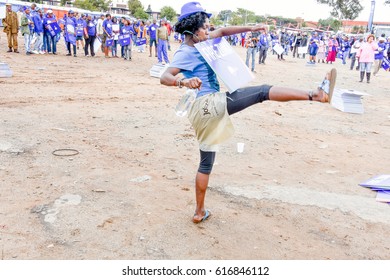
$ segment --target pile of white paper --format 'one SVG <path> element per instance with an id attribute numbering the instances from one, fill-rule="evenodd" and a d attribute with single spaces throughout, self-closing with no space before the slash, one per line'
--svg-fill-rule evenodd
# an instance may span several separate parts
<path id="1" fill-rule="evenodd" d="M 365 96 L 369 96 L 369 94 L 353 90 L 350 90 L 335 88 L 332 96 L 331 105 L 337 109 L 341 111 L 349 113 L 362 114 L 364 113 L 364 108 L 362 102 L 362 97 Z"/>
<path id="2" fill-rule="evenodd" d="M 7 64 L 4 63 L 0 63 L 0 78 L 8 77 L 12 77 L 12 71 Z"/>

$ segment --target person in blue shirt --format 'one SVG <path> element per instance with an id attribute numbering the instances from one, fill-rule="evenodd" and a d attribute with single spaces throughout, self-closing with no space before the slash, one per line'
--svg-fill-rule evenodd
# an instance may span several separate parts
<path id="1" fill-rule="evenodd" d="M 129 40 L 130 38 L 129 44 L 123 45 L 124 51 L 124 52 L 123 56 L 124 60 L 131 60 L 132 52 L 132 36 L 135 32 L 132 25 L 131 24 L 130 20 L 124 19 L 124 24 L 121 28 L 120 33 L 122 35 L 129 35 Z"/>
<path id="2" fill-rule="evenodd" d="M 44 30 L 44 38 L 46 38 L 47 39 L 43 41 L 46 43 L 45 49 L 47 53 L 51 53 L 52 52 L 55 56 L 57 51 L 56 44 L 57 46 L 57 41 L 56 39 L 57 37 L 52 28 L 49 24 L 56 22 L 56 19 L 54 15 L 52 10 L 48 10 L 46 15 L 43 20 Z"/>
<path id="3" fill-rule="evenodd" d="M 175 31 L 185 35 L 185 40 L 174 55 L 172 62 L 160 78 L 160 83 L 167 86 L 185 87 L 198 90 L 195 101 L 190 108 L 188 117 L 195 131 L 200 151 L 200 162 L 195 181 L 195 195 L 196 201 L 195 212 L 192 218 L 192 223 L 200 223 L 210 217 L 211 213 L 205 206 L 205 195 L 216 154 L 219 145 L 232 136 L 234 131 L 230 116 L 255 104 L 270 100 L 275 101 L 310 100 L 322 102 L 329 102 L 335 85 L 336 69 L 332 69 L 327 75 L 320 87 L 314 90 L 305 90 L 265 85 L 246 87 L 237 90 L 229 94 L 222 92 L 216 74 L 196 48 L 194 44 L 208 40 L 245 32 L 254 32 L 267 29 L 263 26 L 229 26 L 210 31 L 210 20 L 211 14 L 207 13 L 198 2 L 190 2 L 183 5 L 178 21 L 175 26 Z"/>
<path id="4" fill-rule="evenodd" d="M 313 38 L 315 39 L 310 40 L 309 51 L 309 60 L 308 64 L 315 64 L 316 62 L 316 57 L 318 52 L 319 46 L 319 40 L 317 38 Z"/>
<path id="5" fill-rule="evenodd" d="M 77 23 L 75 17 L 74 19 L 74 14 L 75 14 L 73 10 L 69 10 L 68 12 L 68 16 L 64 17 L 64 23 L 65 21 L 64 28 L 64 36 L 66 43 L 67 48 L 67 52 L 66 56 L 71 56 L 71 44 L 73 47 L 73 54 L 75 58 L 77 56 L 76 49 L 76 33 Z"/>
<path id="6" fill-rule="evenodd" d="M 35 12 L 32 18 L 34 25 L 34 38 L 35 42 L 34 47 L 32 52 L 36 54 L 42 54 L 44 53 L 42 49 L 43 45 L 43 31 L 44 33 L 43 26 L 42 15 L 42 11 L 39 7 L 35 7 Z"/>
<path id="7" fill-rule="evenodd" d="M 380 69 L 381 68 L 384 57 L 384 53 L 386 49 L 386 41 L 385 37 L 380 37 L 378 40 L 378 49 L 375 54 L 374 68 L 373 75 L 376 76 Z"/>
<path id="8" fill-rule="evenodd" d="M 113 38 L 113 34 L 112 25 L 113 23 L 111 19 L 111 14 L 106 14 L 106 19 L 104 20 L 102 25 L 103 29 L 103 38 L 102 45 L 104 46 L 104 50 L 105 58 L 109 58 L 109 48 L 106 44 L 107 39 L 111 39 Z"/>
<path id="9" fill-rule="evenodd" d="M 85 45 L 84 50 L 85 56 L 89 56 L 89 51 L 90 49 L 91 56 L 94 57 L 95 55 L 94 44 L 96 37 L 96 25 L 95 21 L 92 20 L 92 18 L 91 14 L 87 14 L 86 16 L 86 20 L 84 30 Z"/>
<path id="10" fill-rule="evenodd" d="M 341 52 L 343 57 L 342 60 L 343 60 L 342 64 L 346 64 L 346 60 L 349 56 L 350 51 L 351 47 L 350 42 L 348 36 L 343 36 L 342 40 L 340 40 L 340 52 Z"/>
<path id="11" fill-rule="evenodd" d="M 152 24 L 148 26 L 147 34 L 149 38 L 150 53 L 149 57 L 152 57 L 152 50 L 154 44 L 155 54 L 156 58 L 157 56 L 157 30 L 159 27 L 156 22 L 157 22 L 156 19 L 153 19 L 153 23 Z"/>
<path id="12" fill-rule="evenodd" d="M 265 60 L 267 56 L 267 53 L 269 45 L 267 33 L 265 30 L 263 30 L 259 38 L 258 44 L 257 45 L 259 53 L 259 64 L 265 64 Z"/>
<path id="13" fill-rule="evenodd" d="M 75 17 L 77 26 L 76 29 L 76 45 L 77 49 L 79 49 L 81 43 L 81 47 L 84 49 L 85 46 L 84 41 L 84 29 L 86 26 L 86 14 L 81 14 L 80 16 L 78 15 Z"/>

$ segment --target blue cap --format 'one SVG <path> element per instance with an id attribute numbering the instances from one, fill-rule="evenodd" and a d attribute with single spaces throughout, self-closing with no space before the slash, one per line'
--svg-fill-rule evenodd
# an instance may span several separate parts
<path id="1" fill-rule="evenodd" d="M 189 16 L 198 12 L 202 12 L 205 13 L 209 18 L 213 15 L 210 13 L 206 13 L 199 2 L 191 2 L 184 4 L 181 9 L 181 14 L 178 19 L 180 21 L 185 18 Z"/>
<path id="2" fill-rule="evenodd" d="M 70 14 L 74 14 L 74 11 L 73 10 L 69 10 L 68 14 L 69 13 Z"/>

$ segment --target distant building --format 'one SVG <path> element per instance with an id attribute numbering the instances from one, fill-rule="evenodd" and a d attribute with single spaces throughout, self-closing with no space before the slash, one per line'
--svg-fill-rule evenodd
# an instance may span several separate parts
<path id="1" fill-rule="evenodd" d="M 111 0 L 110 8 L 109 12 L 115 14 L 129 14 L 128 3 L 128 1 L 126 0 Z"/>
<path id="2" fill-rule="evenodd" d="M 368 23 L 368 21 L 357 21 L 347 20 L 343 20 L 342 23 L 342 32 L 347 33 L 358 33 L 356 32 L 357 30 L 361 31 L 359 33 L 365 33 L 367 29 Z M 383 29 L 389 29 L 390 27 L 390 22 L 373 22 L 374 30 Z"/>

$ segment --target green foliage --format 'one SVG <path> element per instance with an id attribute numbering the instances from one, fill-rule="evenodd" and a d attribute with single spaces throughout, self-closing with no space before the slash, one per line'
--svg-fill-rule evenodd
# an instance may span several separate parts
<path id="1" fill-rule="evenodd" d="M 139 0 L 129 0 L 128 3 L 129 10 L 132 15 L 136 17 L 137 10 L 142 9 L 143 12 L 144 8 L 142 4 Z M 148 18 L 147 16 L 146 18 Z"/>
<path id="2" fill-rule="evenodd" d="M 274 17 L 269 17 L 275 20 L 277 25 L 280 26 L 288 25 L 290 23 L 296 25 L 297 23 L 298 22 L 294 19 L 281 17 L 282 16 L 272 16 Z"/>
<path id="3" fill-rule="evenodd" d="M 363 33 L 364 33 L 364 32 L 366 28 L 367 27 L 361 26 L 353 26 L 352 31 L 352 33 L 357 33 L 355 34 Z"/>
<path id="4" fill-rule="evenodd" d="M 339 20 L 344 19 L 348 19 L 353 20 L 357 18 L 362 10 L 363 10 L 363 6 L 361 5 L 359 0 L 317 0 L 317 2 L 321 4 L 325 4 L 331 7 L 332 8 L 331 15 L 332 16 L 338 18 Z"/>
<path id="5" fill-rule="evenodd" d="M 60 4 L 61 6 L 65 6 L 67 2 L 67 0 L 60 0 Z"/>
<path id="6" fill-rule="evenodd" d="M 214 25 L 215 27 L 218 26 L 223 26 L 224 22 L 225 21 L 223 21 L 218 17 L 214 17 L 214 16 L 210 18 L 210 24 Z"/>
<path id="7" fill-rule="evenodd" d="M 280 17 L 281 16 L 271 17 L 266 17 L 262 15 L 257 15 L 253 12 L 249 10 L 238 8 L 236 12 L 232 12 L 231 10 L 223 10 L 216 16 L 211 18 L 210 22 L 216 25 L 222 25 L 220 24 L 215 24 L 218 22 L 227 23 L 231 25 L 244 25 L 250 23 L 260 23 L 273 24 L 273 20 L 275 20 L 277 24 L 282 26 L 289 23 L 295 24 L 297 23 L 295 19 Z"/>
<path id="8" fill-rule="evenodd" d="M 245 9 L 239 8 L 238 8 L 236 13 L 237 17 L 240 17 L 241 19 L 240 24 L 245 25 L 250 22 L 253 22 L 255 20 L 255 16 L 256 17 L 254 12 Z"/>
<path id="9" fill-rule="evenodd" d="M 254 22 L 259 23 L 265 23 L 266 19 L 264 16 L 262 16 L 256 15 L 254 19 Z"/>
<path id="10" fill-rule="evenodd" d="M 232 11 L 230 10 L 222 10 L 217 16 L 218 19 L 224 22 L 225 22 L 229 21 L 230 15 L 231 17 Z"/>
<path id="11" fill-rule="evenodd" d="M 111 2 L 112 1 L 98 0 L 77 0 L 74 2 L 74 6 L 83 9 L 93 11 L 107 11 Z"/>
<path id="12" fill-rule="evenodd" d="M 327 28 L 329 25 L 331 29 L 336 32 L 339 30 L 342 25 L 342 22 L 339 20 L 335 19 L 331 17 L 330 17 L 326 19 L 321 19 L 317 22 L 321 25 L 322 28 Z"/>
<path id="13" fill-rule="evenodd" d="M 172 20 L 176 19 L 177 15 L 176 11 L 171 7 L 169 6 L 165 6 L 161 8 L 160 15 L 161 18 L 166 18 L 167 20 L 174 21 Z"/>
<path id="14" fill-rule="evenodd" d="M 149 17 L 149 15 L 144 11 L 143 7 L 138 7 L 132 15 L 136 18 L 139 19 L 147 20 Z"/>
<path id="15" fill-rule="evenodd" d="M 235 12 L 234 12 L 230 15 L 229 20 L 229 22 L 227 22 L 228 24 L 233 25 L 243 25 L 243 22 L 242 17 Z"/>

